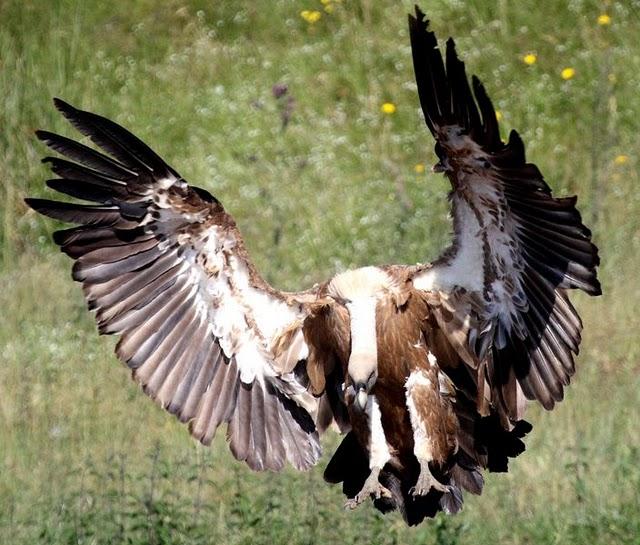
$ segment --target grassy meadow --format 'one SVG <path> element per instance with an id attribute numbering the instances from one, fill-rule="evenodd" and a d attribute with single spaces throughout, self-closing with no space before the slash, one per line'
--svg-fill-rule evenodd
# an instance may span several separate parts
<path id="1" fill-rule="evenodd" d="M 45 196 L 48 171 L 38 160 L 48 153 L 32 133 L 40 127 L 78 137 L 51 105 L 53 95 L 112 118 L 136 132 L 188 180 L 213 192 L 237 219 L 259 271 L 278 288 L 299 290 L 351 266 L 432 260 L 449 240 L 445 180 L 429 171 L 435 160 L 432 140 L 421 117 L 412 71 L 406 16 L 413 2 L 361 0 L 190 1 L 1 0 L 0 15 L 0 544 L 264 544 L 359 543 L 386 544 L 640 544 L 640 321 L 636 308 L 640 299 L 640 29 L 640 1 L 425 0 L 422 4 L 441 40 L 453 35 L 470 72 L 481 76 L 499 112 L 503 133 L 517 127 L 527 146 L 528 158 L 538 164 L 557 194 L 579 194 L 579 206 L 601 251 L 603 298 L 574 297 L 586 325 L 577 374 L 563 402 L 550 414 L 532 405 L 527 418 L 534 424 L 526 453 L 512 463 L 510 474 L 488 475 L 484 496 L 467 498 L 461 515 L 440 517 L 409 530 L 397 514 L 381 516 L 369 504 L 346 514 L 340 489 L 323 484 L 322 471 L 338 438 L 328 434 L 322 463 L 309 473 L 254 474 L 230 455 L 221 432 L 210 449 L 195 443 L 183 426 L 147 399 L 113 356 L 114 339 L 99 338 L 78 286 L 70 280 L 70 263 L 51 242 L 50 234 L 61 226 L 37 216 L 22 203 L 25 196 Z M 276 100 L 271 88 L 286 83 L 289 94 Z M 393 103 L 395 112 L 383 113 L 383 103 Z"/>

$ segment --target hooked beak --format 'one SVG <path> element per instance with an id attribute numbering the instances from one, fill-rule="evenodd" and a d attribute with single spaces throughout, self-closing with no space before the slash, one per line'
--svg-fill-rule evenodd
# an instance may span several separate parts
<path id="1" fill-rule="evenodd" d="M 373 388 L 377 380 L 378 374 L 375 368 L 368 377 L 366 381 L 360 380 L 353 380 L 353 377 L 350 377 L 353 390 L 352 390 L 354 397 L 352 398 L 356 409 L 362 411 L 366 410 L 369 395 Z"/>
<path id="2" fill-rule="evenodd" d="M 355 402 L 358 408 L 363 412 L 366 408 L 368 397 L 368 393 L 364 385 L 360 385 L 357 391 Z"/>
<path id="3" fill-rule="evenodd" d="M 374 388 L 378 377 L 377 364 L 377 356 L 375 352 L 371 353 L 358 352 L 350 356 L 348 364 L 348 381 L 350 392 L 350 398 L 348 402 L 353 404 L 355 410 L 366 411 L 368 397 Z"/>

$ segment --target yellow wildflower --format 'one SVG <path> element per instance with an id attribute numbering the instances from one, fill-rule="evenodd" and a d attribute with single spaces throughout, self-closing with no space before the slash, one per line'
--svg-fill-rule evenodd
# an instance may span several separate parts
<path id="1" fill-rule="evenodd" d="M 630 159 L 628 155 L 620 154 L 614 158 L 614 164 L 619 165 L 623 165 L 627 163 L 628 163 L 629 159 Z"/>
<path id="2" fill-rule="evenodd" d="M 414 166 L 414 170 L 416 174 L 423 174 L 425 171 L 425 165 L 421 163 L 419 163 Z"/>
<path id="3" fill-rule="evenodd" d="M 300 12 L 300 16 L 308 23 L 313 24 L 319 21 L 321 17 L 321 12 L 317 10 L 304 10 Z"/>
<path id="4" fill-rule="evenodd" d="M 381 112 L 385 114 L 390 115 L 394 114 L 396 111 L 396 105 L 390 102 L 386 102 L 381 105 Z"/>
<path id="5" fill-rule="evenodd" d="M 328 2 L 324 4 L 324 11 L 329 14 L 333 13 L 334 9 L 334 7 L 332 3 Z"/>
<path id="6" fill-rule="evenodd" d="M 525 64 L 530 66 L 531 65 L 535 64 L 537 60 L 537 55 L 533 53 L 528 53 L 522 59 Z"/>
<path id="7" fill-rule="evenodd" d="M 574 77 L 576 73 L 575 69 L 570 67 L 566 67 L 561 71 L 561 75 L 562 79 L 566 80 L 570 80 Z"/>
<path id="8" fill-rule="evenodd" d="M 503 117 L 503 115 L 501 111 L 500 110 L 496 110 L 495 115 L 498 122 L 502 121 Z"/>
<path id="9" fill-rule="evenodd" d="M 599 15 L 597 19 L 598 26 L 599 25 L 604 26 L 612 24 L 611 23 L 611 18 L 608 14 L 602 13 L 604 14 Z"/>

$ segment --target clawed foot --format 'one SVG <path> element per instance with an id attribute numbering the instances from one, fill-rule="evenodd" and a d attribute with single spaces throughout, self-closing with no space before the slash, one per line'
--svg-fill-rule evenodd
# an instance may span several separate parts
<path id="1" fill-rule="evenodd" d="M 432 488 L 440 492 L 445 493 L 450 491 L 450 487 L 439 482 L 431 473 L 427 464 L 423 464 L 421 468 L 420 474 L 414 487 L 409 492 L 414 496 L 422 496 L 427 495 Z"/>
<path id="2" fill-rule="evenodd" d="M 375 499 L 383 497 L 390 498 L 392 493 L 378 481 L 379 470 L 372 470 L 359 493 L 353 498 L 347 500 L 344 507 L 350 510 L 354 509 L 366 500 L 370 496 Z"/>

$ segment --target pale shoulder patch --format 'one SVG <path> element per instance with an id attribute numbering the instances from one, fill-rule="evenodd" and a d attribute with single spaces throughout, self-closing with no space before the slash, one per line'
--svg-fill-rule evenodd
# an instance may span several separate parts
<path id="1" fill-rule="evenodd" d="M 459 285 L 473 291 L 482 291 L 484 280 L 484 250 L 481 225 L 470 206 L 462 200 L 455 197 L 456 203 L 453 209 L 454 219 L 456 227 L 455 253 L 452 257 L 425 269 L 413 278 L 413 284 L 416 289 L 424 291 L 444 290 L 448 291 Z"/>

